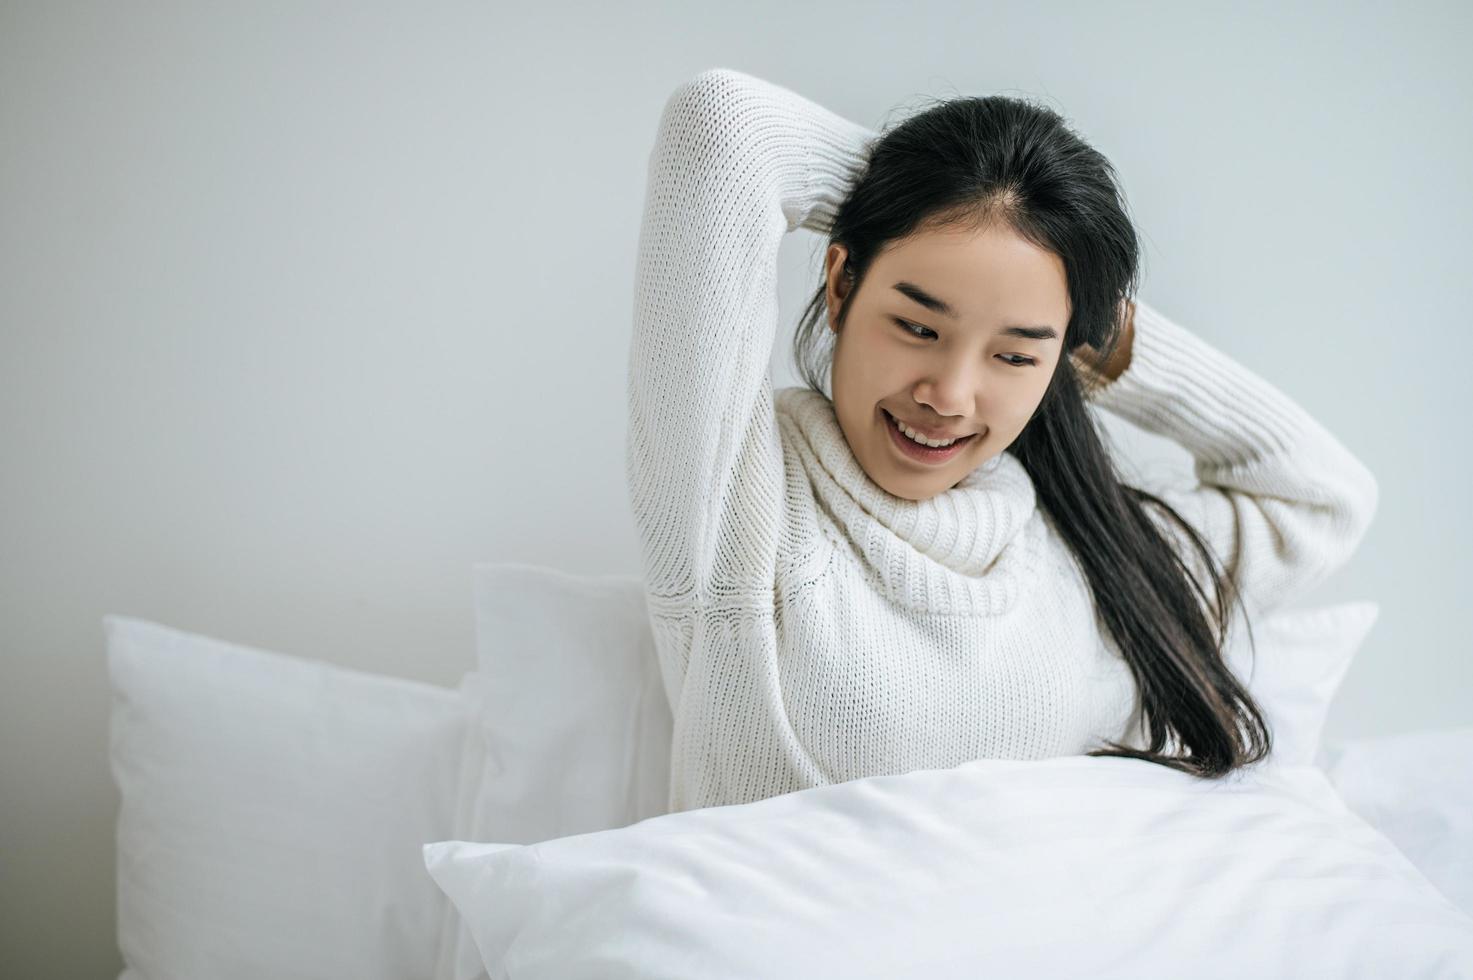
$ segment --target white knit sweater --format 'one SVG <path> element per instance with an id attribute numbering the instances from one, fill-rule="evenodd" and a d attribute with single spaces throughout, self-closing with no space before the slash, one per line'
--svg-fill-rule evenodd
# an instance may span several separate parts
<path id="1" fill-rule="evenodd" d="M 1099 619 L 1082 571 L 1037 504 L 1030 476 L 1006 451 L 939 496 L 920 502 L 895 497 L 869 479 L 847 445 L 828 397 L 806 388 L 771 389 L 768 367 L 778 320 L 775 261 L 783 235 L 801 226 L 822 233 L 865 162 L 873 132 L 775 84 L 729 69 L 706 69 L 678 87 L 665 106 L 652 152 L 638 250 L 634 329 L 629 363 L 627 473 L 654 634 L 674 718 L 670 810 L 752 801 L 817 785 L 991 758 L 1034 759 L 1087 752 L 1110 738 L 1144 746 L 1135 682 Z M 1260 377 L 1138 299 L 1131 363 L 1091 401 L 1190 450 L 1200 487 L 1152 487 L 1212 543 L 1254 611 L 1284 604 L 1314 587 L 1349 559 L 1374 515 L 1379 490 L 1371 473 L 1303 409 Z"/>

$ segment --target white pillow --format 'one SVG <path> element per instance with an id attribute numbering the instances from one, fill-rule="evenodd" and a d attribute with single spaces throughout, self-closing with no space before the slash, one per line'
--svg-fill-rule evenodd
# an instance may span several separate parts
<path id="1" fill-rule="evenodd" d="M 1268 764 L 1285 765 L 1308 765 L 1317 762 L 1323 729 L 1332 701 L 1362 643 L 1379 616 L 1379 603 L 1361 600 L 1314 608 L 1274 610 L 1252 622 L 1256 651 L 1249 651 L 1245 633 L 1230 634 L 1226 658 L 1231 668 L 1262 707 L 1275 744 Z"/>
<path id="2" fill-rule="evenodd" d="M 477 701 L 485 758 L 485 774 L 467 774 L 464 793 L 475 799 L 468 838 L 524 843 L 623 826 L 667 811 L 673 718 L 659 670 L 641 577 L 578 575 L 543 566 L 506 562 L 476 564 L 473 569 L 479 672 L 466 677 L 463 690 Z M 458 924 L 455 937 L 441 949 L 435 980 L 479 980 L 486 976 L 469 930 Z"/>
<path id="3" fill-rule="evenodd" d="M 524 843 L 621 826 L 667 811 L 673 717 L 660 671 L 640 577 L 580 575 L 523 563 L 482 563 L 474 566 L 477 656 L 487 767 L 476 812 L 492 823 L 476 825 L 499 841 Z"/>
<path id="4" fill-rule="evenodd" d="M 478 839 L 524 843 L 621 826 L 667 811 L 672 714 L 669 701 L 675 680 L 661 677 L 642 582 L 638 576 L 589 576 L 523 563 L 480 563 L 474 567 L 477 643 L 490 769 L 482 785 L 479 810 L 491 823 L 476 823 Z M 1314 608 L 1275 610 L 1253 622 L 1258 655 L 1250 659 L 1245 635 L 1231 634 L 1226 659 L 1263 706 L 1275 739 L 1275 764 L 1313 764 L 1329 708 L 1354 656 L 1380 613 L 1377 602 L 1356 601 Z"/>
<path id="5" fill-rule="evenodd" d="M 1140 760 L 1074 756 L 1040 760 L 977 760 L 955 768 L 871 777 L 739 804 L 666 814 L 626 827 L 523 846 L 450 840 L 425 845 L 425 865 L 470 924 L 489 976 L 521 980 L 603 978 L 885 978 L 1066 977 L 1349 978 L 1473 976 L 1473 920 L 1449 903 L 1386 839 L 1345 808 L 1321 771 L 1309 766 L 1254 767 L 1213 782 Z"/>
<path id="6" fill-rule="evenodd" d="M 524 563 L 478 563 L 474 568 L 477 644 L 489 769 L 481 788 L 479 812 L 492 822 L 476 824 L 480 839 L 524 843 L 621 826 L 667 811 L 673 679 L 661 677 L 641 578 L 634 576 L 590 576 Z M 1263 707 L 1275 738 L 1275 764 L 1313 764 L 1329 707 L 1355 655 L 1379 615 L 1379 603 L 1356 601 L 1314 608 L 1275 610 L 1253 622 L 1257 656 L 1250 658 L 1245 634 L 1231 633 L 1226 659 Z"/>
<path id="7" fill-rule="evenodd" d="M 233 644 L 129 617 L 103 616 L 112 689 L 109 762 L 122 799 L 117 825 L 118 937 L 129 980 L 320 980 L 325 977 L 392 980 L 431 976 L 452 909 L 423 867 L 422 844 L 467 831 L 468 816 L 457 817 L 459 787 L 480 773 L 479 742 L 457 691 Z"/>

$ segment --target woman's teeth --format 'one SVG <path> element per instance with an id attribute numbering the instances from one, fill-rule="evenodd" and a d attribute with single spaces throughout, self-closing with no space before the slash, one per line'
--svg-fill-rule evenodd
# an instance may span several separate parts
<path id="1" fill-rule="evenodd" d="M 955 439 L 941 441 L 925 439 L 901 421 L 890 416 L 899 429 L 911 440 L 932 448 L 942 448 L 950 445 L 959 440 Z"/>

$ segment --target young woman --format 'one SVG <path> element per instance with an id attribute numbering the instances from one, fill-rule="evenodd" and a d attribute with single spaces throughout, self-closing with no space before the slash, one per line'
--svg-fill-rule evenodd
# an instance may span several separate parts
<path id="1" fill-rule="evenodd" d="M 1032 759 L 1079 754 L 1135 756 L 1211 779 L 1265 758 L 1272 745 L 1259 708 L 1223 660 L 1235 618 L 1283 605 L 1321 582 L 1352 555 L 1377 509 L 1378 485 L 1369 470 L 1288 396 L 1136 297 L 1140 250 L 1110 163 L 1046 108 L 999 96 L 948 100 L 878 135 L 786 89 L 735 70 L 712 68 L 681 84 L 666 103 L 648 164 L 629 375 L 628 481 L 658 653 L 674 716 L 670 810 L 746 802 L 827 783 L 993 758 Z M 774 268 L 782 236 L 802 226 L 828 236 L 823 279 L 799 327 L 794 350 L 808 386 L 771 390 L 768 367 L 778 315 Z M 1150 491 L 1121 483 L 1086 401 L 1178 442 L 1193 454 L 1199 487 Z"/>

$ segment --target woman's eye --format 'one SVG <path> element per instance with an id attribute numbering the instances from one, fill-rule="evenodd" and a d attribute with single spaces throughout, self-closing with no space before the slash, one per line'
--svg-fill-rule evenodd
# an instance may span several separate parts
<path id="1" fill-rule="evenodd" d="M 901 319 L 892 317 L 893 321 L 910 335 L 927 339 L 919 331 L 923 331 L 927 334 L 935 334 L 928 329 Z M 1001 355 L 1009 365 L 1022 368 L 1031 366 L 1036 363 L 1035 359 L 1020 355 Z M 1008 361 L 1007 358 L 1016 358 Z"/>
<path id="2" fill-rule="evenodd" d="M 892 318 L 897 325 L 907 332 L 915 336 L 922 336 L 915 331 L 924 331 L 927 333 L 933 333 L 927 328 L 921 327 L 898 318 Z"/>

